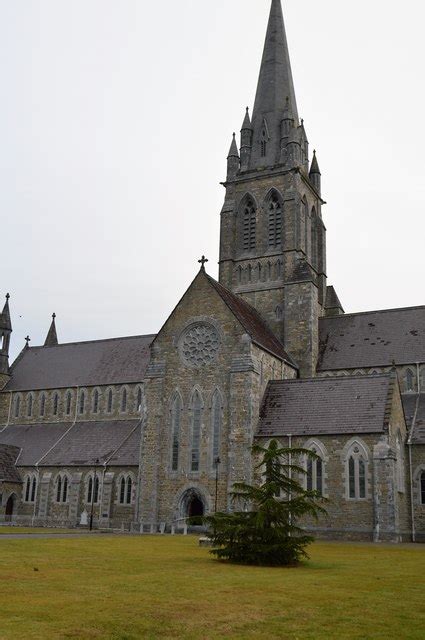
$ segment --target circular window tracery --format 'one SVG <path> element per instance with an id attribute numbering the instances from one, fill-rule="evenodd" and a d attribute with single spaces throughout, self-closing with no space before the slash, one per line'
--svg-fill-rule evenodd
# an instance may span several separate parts
<path id="1" fill-rule="evenodd" d="M 183 359 L 187 364 L 198 367 L 210 364 L 215 358 L 219 348 L 219 336 L 215 327 L 210 324 L 202 322 L 195 325 L 191 325 L 184 333 L 181 339 L 180 346 L 180 351 Z"/>

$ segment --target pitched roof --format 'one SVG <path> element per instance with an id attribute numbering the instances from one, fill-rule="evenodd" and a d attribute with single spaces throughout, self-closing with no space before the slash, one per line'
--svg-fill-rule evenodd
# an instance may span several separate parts
<path id="1" fill-rule="evenodd" d="M 408 428 L 411 433 L 412 443 L 415 444 L 425 445 L 425 393 L 413 394 L 407 393 L 409 394 L 403 394 L 402 398 L 406 421 Z"/>
<path id="2" fill-rule="evenodd" d="M 0 445 L 0 481 L 17 483 L 21 483 L 21 478 L 16 468 L 15 464 L 19 454 L 20 448 L 8 445 Z"/>
<path id="3" fill-rule="evenodd" d="M 225 303 L 230 309 L 251 337 L 254 343 L 272 354 L 296 367 L 297 366 L 294 361 L 285 350 L 283 345 L 263 319 L 255 308 L 250 305 L 241 297 L 235 294 L 216 281 L 210 276 L 205 274 L 209 281 Z"/>
<path id="4" fill-rule="evenodd" d="M 18 466 L 33 466 L 38 463 L 42 466 L 79 466 L 92 465 L 97 457 L 102 465 L 106 460 L 110 466 L 133 466 L 138 464 L 138 460 L 140 437 L 139 420 L 116 420 L 114 421 L 90 421 L 73 423 L 67 423 L 20 425 L 11 425 L 0 433 L 0 443 L 14 444 L 22 449 L 18 462 Z"/>
<path id="5" fill-rule="evenodd" d="M 54 346 L 32 347 L 23 350 L 12 366 L 11 371 L 12 376 L 5 389 L 15 391 L 22 390 L 60 388 L 139 382 L 143 380 L 150 357 L 150 346 L 155 336 L 147 335 L 77 343 L 62 344 Z"/>
<path id="6" fill-rule="evenodd" d="M 270 382 L 266 390 L 260 417 L 258 435 L 267 437 L 285 435 L 311 436 L 309 435 L 374 433 L 384 431 L 390 416 L 392 392 L 395 378 L 392 374 L 371 376 L 341 377 L 277 381 Z"/>
<path id="7" fill-rule="evenodd" d="M 356 314 L 351 314 L 319 319 L 320 355 L 318 366 L 319 371 L 380 366 L 389 366 L 394 362 L 398 365 L 420 362 L 425 362 L 425 306 L 408 308 L 368 312 Z"/>

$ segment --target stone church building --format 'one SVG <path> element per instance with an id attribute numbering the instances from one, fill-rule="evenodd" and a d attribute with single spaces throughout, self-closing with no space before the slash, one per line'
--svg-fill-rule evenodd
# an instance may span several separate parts
<path id="1" fill-rule="evenodd" d="M 316 154 L 311 155 L 303 121 L 299 118 L 280 0 L 273 0 L 253 111 L 245 111 L 239 145 L 234 135 L 228 156 L 224 204 L 221 213 L 219 281 L 209 276 L 204 257 L 197 275 L 157 334 L 66 344 L 58 343 L 55 316 L 43 346 L 26 346 L 11 365 L 8 358 L 12 327 L 8 295 L 0 320 L 0 521 L 46 525 L 85 526 L 92 517 L 95 527 L 114 527 L 150 532 L 180 530 L 188 516 L 233 508 L 229 496 L 234 481 L 253 481 L 254 467 L 250 449 L 254 439 L 266 443 L 275 437 L 284 445 L 314 449 L 319 459 L 306 463 L 306 485 L 328 497 L 328 516 L 308 525 L 319 536 L 380 541 L 425 540 L 425 307 L 345 314 L 336 292 L 326 279 L 326 230 L 322 215 L 321 175 Z"/>

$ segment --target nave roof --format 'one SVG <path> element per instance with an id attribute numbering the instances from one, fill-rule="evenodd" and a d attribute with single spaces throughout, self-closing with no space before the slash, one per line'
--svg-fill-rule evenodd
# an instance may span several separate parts
<path id="1" fill-rule="evenodd" d="M 150 358 L 150 347 L 155 335 L 146 335 L 46 346 L 25 348 L 11 366 L 11 378 L 6 387 L 6 391 L 34 390 L 129 383 L 139 382 L 143 380 Z"/>
<path id="2" fill-rule="evenodd" d="M 320 353 L 318 371 L 377 367 L 425 362 L 425 306 L 367 312 L 355 314 L 349 314 L 319 319 Z"/>

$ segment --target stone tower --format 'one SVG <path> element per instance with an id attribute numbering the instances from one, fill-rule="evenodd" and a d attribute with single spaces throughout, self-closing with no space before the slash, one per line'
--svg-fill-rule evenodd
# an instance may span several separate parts
<path id="1" fill-rule="evenodd" d="M 0 388 L 1 390 L 9 379 L 9 354 L 10 338 L 12 331 L 12 327 L 9 306 L 9 293 L 6 296 L 6 301 L 2 312 L 0 315 Z"/>
<path id="2" fill-rule="evenodd" d="M 318 318 L 325 314 L 326 294 L 326 231 L 322 221 L 321 175 L 315 152 L 310 165 L 308 141 L 303 121 L 299 119 L 281 4 L 280 0 L 272 0 L 271 9 L 252 118 L 247 110 L 242 124 L 239 153 L 235 134 L 229 151 L 225 201 L 221 214 L 220 259 L 220 282 L 255 306 L 297 362 L 302 376 L 314 376 L 318 353 Z"/>

